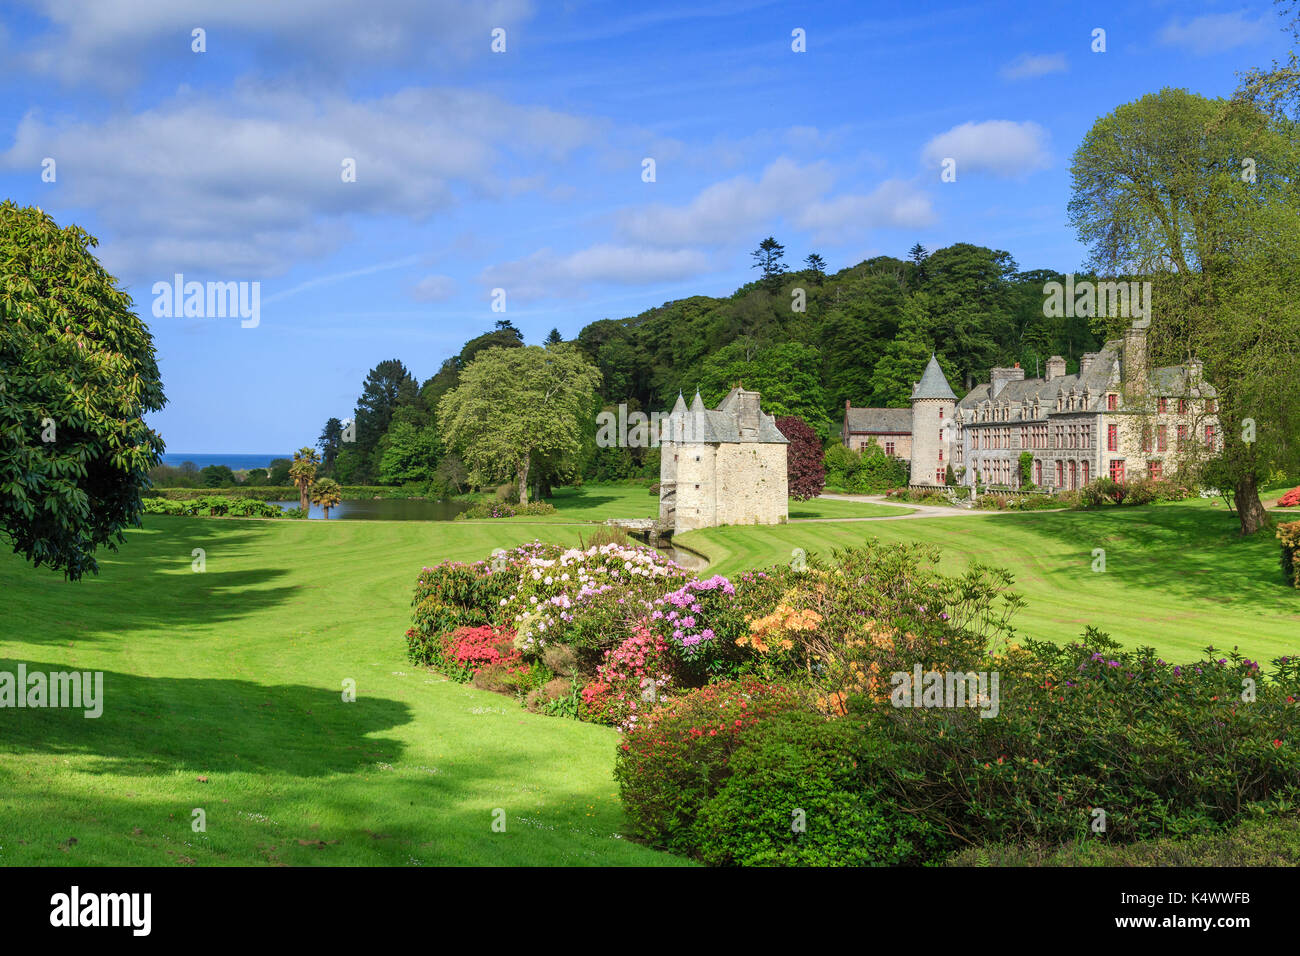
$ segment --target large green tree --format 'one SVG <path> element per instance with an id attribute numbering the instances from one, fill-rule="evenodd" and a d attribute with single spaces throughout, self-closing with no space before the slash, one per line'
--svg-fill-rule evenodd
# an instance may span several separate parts
<path id="1" fill-rule="evenodd" d="M 418 386 L 404 365 L 398 358 L 380 362 L 367 375 L 355 411 L 356 440 L 355 449 L 361 461 L 361 473 L 355 477 L 367 482 L 374 477 L 375 466 L 371 459 L 379 441 L 388 429 L 400 398 L 408 400 Z"/>
<path id="2" fill-rule="evenodd" d="M 764 412 L 778 417 L 791 416 L 801 418 L 824 440 L 830 431 L 825 394 L 821 382 L 822 357 L 817 349 L 795 342 L 762 346 L 747 338 L 732 342 L 701 363 L 694 378 L 706 403 L 712 408 L 737 384 L 760 393 Z"/>
<path id="3" fill-rule="evenodd" d="M 1223 447 L 1215 472 L 1230 484 L 1243 535 L 1254 532 L 1268 521 L 1257 488 L 1272 470 L 1294 471 L 1300 464 L 1295 398 L 1300 392 L 1300 311 L 1297 307 L 1295 262 L 1300 260 L 1300 204 L 1294 172 L 1300 166 L 1295 125 L 1269 116 L 1244 100 L 1212 100 L 1177 89 L 1166 89 L 1122 106 L 1096 122 L 1074 155 L 1070 217 L 1099 271 L 1109 275 L 1148 274 L 1153 287 L 1149 356 L 1158 365 L 1202 359 L 1205 377 L 1218 391 L 1217 410 Z"/>
<path id="4" fill-rule="evenodd" d="M 581 449 L 581 416 L 590 412 L 601 375 L 582 352 L 570 343 L 543 347 L 492 348 L 480 353 L 460 374 L 460 384 L 443 396 L 438 406 L 438 423 L 445 442 L 457 451 L 479 482 L 509 478 L 517 483 L 521 504 L 528 501 L 528 479 L 533 462 L 576 456 Z"/>
<path id="5" fill-rule="evenodd" d="M 16 551 L 34 564 L 61 570 L 73 581 L 99 569 L 94 552 L 102 546 L 114 551 L 126 527 L 138 525 L 150 468 L 159 463 L 164 442 L 144 421 L 144 414 L 160 409 L 165 402 L 150 331 L 132 310 L 132 301 L 92 255 L 97 240 L 77 226 L 61 227 L 45 212 L 4 201 L 0 208 L 0 529 Z"/>

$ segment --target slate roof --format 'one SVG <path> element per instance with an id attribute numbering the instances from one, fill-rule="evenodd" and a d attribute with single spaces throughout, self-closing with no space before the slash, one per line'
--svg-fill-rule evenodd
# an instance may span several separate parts
<path id="1" fill-rule="evenodd" d="M 913 386 L 911 399 L 945 399 L 956 401 L 956 396 L 949 385 L 933 353 L 919 382 Z"/>
<path id="2" fill-rule="evenodd" d="M 666 419 L 665 440 L 705 443 L 774 443 L 787 444 L 788 440 L 776 427 L 774 417 L 759 411 L 757 434 L 741 434 L 739 419 L 739 388 L 733 388 L 715 410 L 706 409 L 698 390 L 688 410 L 681 395 Z"/>
<path id="3" fill-rule="evenodd" d="M 991 398 L 992 383 L 977 384 L 958 404 L 960 410 L 972 411 L 989 399 L 995 408 L 1005 403 L 1014 409 L 1026 403 L 1032 405 L 1038 399 L 1041 421 L 1048 413 L 1055 414 L 1058 394 L 1068 396 L 1073 392 L 1081 400 L 1086 391 L 1088 401 L 1075 407 L 1074 413 L 1104 411 L 1106 393 L 1119 385 L 1119 365 L 1122 353 L 1122 341 L 1114 340 L 1105 343 L 1085 373 L 1060 376 L 1048 381 L 1044 377 L 1007 382 L 995 398 Z M 1212 397 L 1217 393 L 1207 381 L 1189 389 L 1188 366 L 1180 365 L 1154 369 L 1149 372 L 1150 390 L 1148 394 L 1167 397 Z M 1008 420 L 1026 420 L 1034 418 L 1031 409 L 1029 414 L 1022 417 L 1012 413 Z"/>
<path id="4" fill-rule="evenodd" d="M 856 408 L 850 407 L 846 413 L 848 433 L 897 433 L 910 434 L 912 430 L 912 412 L 910 408 Z"/>

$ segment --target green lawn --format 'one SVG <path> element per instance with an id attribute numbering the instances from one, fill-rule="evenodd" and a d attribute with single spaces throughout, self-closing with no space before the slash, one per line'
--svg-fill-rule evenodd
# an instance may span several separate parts
<path id="1" fill-rule="evenodd" d="M 602 522 L 610 518 L 628 519 L 658 517 L 659 496 L 650 494 L 646 485 L 621 485 L 587 484 L 579 488 L 569 487 L 556 488 L 552 496 L 544 499 L 557 508 L 557 514 L 545 516 L 523 516 L 511 519 L 482 519 L 493 522 L 508 521 L 526 523 Z M 871 503 L 817 498 L 809 501 L 789 501 L 790 519 L 823 518 L 875 517 L 910 513 L 915 509 Z"/>
<path id="2" fill-rule="evenodd" d="M 838 500 L 834 499 L 817 498 L 806 501 L 790 500 L 789 505 L 789 516 L 791 520 L 893 517 L 914 513 L 916 509 L 904 506 L 879 504 L 868 502 Z"/>
<path id="3" fill-rule="evenodd" d="M 1300 650 L 1300 593 L 1282 583 L 1278 543 L 1268 531 L 1244 540 L 1238 538 L 1236 518 L 1206 500 L 1169 505 L 1114 508 L 1085 512 L 962 515 L 906 520 L 708 529 L 681 535 L 679 542 L 711 558 L 710 570 L 730 574 L 749 568 L 789 562 L 794 548 L 824 553 L 874 537 L 884 541 L 919 540 L 942 548 L 941 569 L 953 573 L 973 559 L 1010 568 L 1028 605 L 1014 619 L 1020 633 L 1029 637 L 1071 640 L 1091 623 L 1128 645 L 1150 644 L 1171 658 L 1187 659 L 1209 644 L 1224 648 L 1237 644 L 1248 656 L 1263 660 Z M 1093 572 L 1094 548 L 1106 551 L 1106 571 Z"/>
<path id="4" fill-rule="evenodd" d="M 299 522 L 155 517 L 105 560 L 100 576 L 72 585 L 11 555 L 0 556 L 4 610 L 0 626 L 0 669 L 104 671 L 105 711 L 97 720 L 69 710 L 0 709 L 0 864 L 659 864 L 680 862 L 620 838 L 623 818 L 611 773 L 617 734 L 608 728 L 529 714 L 508 698 L 443 681 L 404 660 L 410 596 L 420 566 L 446 558 L 473 558 L 536 537 L 576 543 L 578 528 L 505 523 Z M 191 832 L 192 809 L 206 810 L 207 833 Z M 357 703 L 341 702 L 345 678 L 356 680 Z M 206 550 L 206 573 L 190 570 L 195 547 Z M 506 832 L 491 832 L 494 808 L 505 810 Z"/>
<path id="5" fill-rule="evenodd" d="M 102 574 L 74 585 L 9 555 L 0 555 L 0 671 L 103 670 L 106 699 L 103 717 L 87 721 L 79 711 L 0 709 L 0 864 L 674 864 L 683 862 L 620 838 L 623 818 L 611 776 L 616 734 L 607 728 L 529 714 L 509 699 L 442 680 L 404 660 L 412 585 L 421 566 L 449 558 L 474 559 L 533 538 L 576 544 L 587 520 L 652 515 L 656 500 L 642 487 L 590 486 L 556 496 L 560 517 L 469 522 L 271 521 L 153 517 L 102 563 Z M 1281 585 L 1276 542 L 1267 534 L 1243 542 L 1222 506 L 1202 501 L 1157 507 L 711 529 L 682 536 L 682 543 L 708 554 L 722 574 L 789 560 L 793 548 L 824 552 L 866 539 L 927 541 L 942 547 L 944 569 L 955 570 L 973 558 L 1010 567 L 1030 605 L 1016 620 L 1022 634 L 1065 640 L 1094 623 L 1127 644 L 1152 643 L 1169 657 L 1186 658 L 1211 641 L 1263 659 L 1300 648 L 1300 594 Z M 888 512 L 887 506 L 821 500 L 792 506 L 792 515 L 844 516 Z M 206 810 L 207 833 L 191 832 L 192 809 Z M 1106 548 L 1106 572 L 1090 571 L 1095 547 Z M 356 680 L 358 701 L 342 702 L 343 680 Z M 206 572 L 191 571 L 193 549 L 206 551 Z M 506 832 L 491 831 L 496 808 L 505 811 Z"/>

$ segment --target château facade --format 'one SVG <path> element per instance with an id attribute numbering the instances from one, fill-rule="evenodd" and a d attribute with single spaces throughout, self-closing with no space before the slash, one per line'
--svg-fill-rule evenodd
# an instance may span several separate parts
<path id="1" fill-rule="evenodd" d="M 776 524 L 788 521 L 787 440 L 777 428 L 773 417 L 760 411 L 760 393 L 736 387 L 712 410 L 706 408 L 698 391 L 688 408 L 681 394 L 670 412 L 661 419 L 660 525 L 674 533 L 727 524 Z"/>
<path id="2" fill-rule="evenodd" d="M 1121 339 L 1108 341 L 1100 351 L 1081 356 L 1078 373 L 1066 374 L 1066 361 L 1058 355 L 1048 360 L 1043 378 L 1028 378 L 1019 366 L 991 369 L 990 380 L 957 400 L 933 355 L 913 391 L 910 410 L 846 408 L 842 442 L 857 451 L 874 439 L 886 452 L 910 462 L 913 486 L 943 486 L 950 465 L 959 484 L 1021 488 L 1020 455 L 1028 451 L 1032 456 L 1030 482 L 1049 491 L 1074 490 L 1101 476 L 1118 480 L 1170 477 L 1182 463 L 1221 449 L 1214 387 L 1203 379 L 1201 362 L 1151 369 L 1147 361 L 1147 320 L 1136 320 Z M 910 430 L 902 433 L 900 411 L 910 416 Z"/>

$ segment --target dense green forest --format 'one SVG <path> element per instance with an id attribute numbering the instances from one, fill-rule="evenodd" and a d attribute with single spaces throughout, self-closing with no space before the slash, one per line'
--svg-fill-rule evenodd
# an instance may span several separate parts
<path id="1" fill-rule="evenodd" d="M 906 407 L 910 390 L 933 350 L 958 394 L 987 377 L 989 367 L 1020 362 L 1032 376 L 1052 354 L 1064 355 L 1073 372 L 1081 355 L 1101 345 L 1087 318 L 1048 318 L 1043 315 L 1043 283 L 1064 278 L 1051 271 L 1021 272 L 1009 253 L 963 243 L 929 253 L 917 244 L 905 259 L 880 256 L 828 275 L 819 256 L 811 252 L 797 271 L 786 267 L 783 247 L 770 237 L 753 254 L 758 277 L 726 298 L 697 296 L 670 302 L 631 317 L 593 321 L 574 340 L 599 370 L 603 382 L 596 407 L 583 425 L 586 451 L 560 473 L 538 474 L 542 485 L 578 477 L 605 480 L 658 474 L 654 449 L 596 448 L 595 414 L 623 403 L 631 410 L 667 410 L 680 390 L 690 397 L 697 388 L 712 406 L 736 383 L 761 391 L 766 412 L 804 418 L 824 441 L 835 440 L 845 404 Z M 523 346 L 523 336 L 509 320 L 501 320 L 493 330 L 472 339 L 421 384 L 398 358 L 379 363 L 367 376 L 350 422 L 330 417 L 317 441 L 323 457 L 321 472 L 347 484 L 425 485 L 431 494 L 462 491 L 468 477 L 464 465 L 440 440 L 436 412 L 440 398 L 458 385 L 463 370 L 486 348 Z M 545 344 L 563 341 L 554 329 Z"/>

